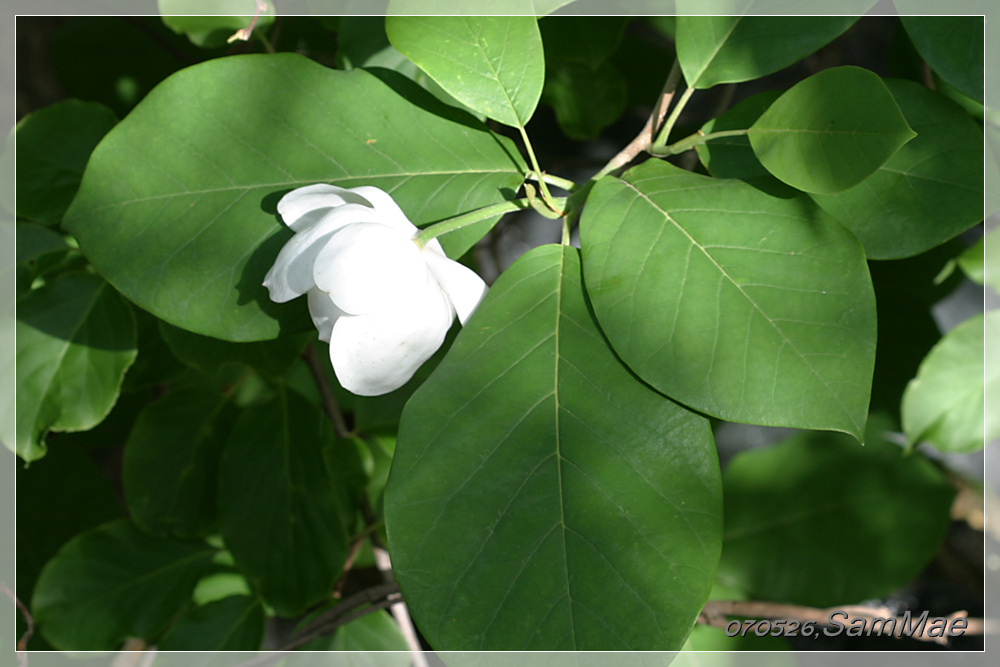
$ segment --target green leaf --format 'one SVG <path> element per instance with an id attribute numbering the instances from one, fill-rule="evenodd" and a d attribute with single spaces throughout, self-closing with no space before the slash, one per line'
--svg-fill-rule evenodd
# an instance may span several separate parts
<path id="1" fill-rule="evenodd" d="M 604 63 L 592 69 L 586 65 L 577 63 L 557 63 L 549 67 L 543 95 L 544 101 L 553 107 L 560 126 L 568 137 L 583 140 L 596 138 L 603 129 L 617 120 L 625 109 L 627 94 L 626 84 L 619 71 L 611 63 Z"/>
<path id="2" fill-rule="evenodd" d="M 129 305 L 106 283 L 96 276 L 84 273 L 62 274 L 43 287 L 20 297 L 17 303 L 16 341 L 17 415 L 16 451 L 27 462 L 45 455 L 45 432 L 86 430 L 98 424 L 109 412 L 117 399 L 123 376 L 136 357 L 136 339 L 134 319 Z"/>
<path id="3" fill-rule="evenodd" d="M 984 40 L 985 20 L 983 16 L 901 16 L 900 19 L 910 39 L 922 57 L 938 75 L 965 95 L 984 104 Z"/>
<path id="4" fill-rule="evenodd" d="M 668 650 L 680 648 L 708 594 L 718 547 L 719 507 L 717 460 L 707 422 L 651 390 L 626 370 L 609 349 L 587 306 L 577 249 L 550 245 L 530 251 L 502 274 L 436 371 L 412 397 L 404 412 L 385 498 L 385 517 L 395 573 L 414 618 L 431 645 L 441 650 Z"/>
<path id="5" fill-rule="evenodd" d="M 117 119 L 112 111 L 103 105 L 75 100 L 68 100 L 37 111 L 27 116 L 19 122 L 16 131 L 16 174 L 17 217 L 52 225 L 59 223 L 77 191 L 88 159 L 98 143 L 116 125 Z"/>
<path id="6" fill-rule="evenodd" d="M 219 473 L 219 506 L 222 536 L 238 567 L 254 588 L 279 615 L 293 617 L 328 596 L 347 558 L 347 533 L 341 519 L 338 495 L 330 482 L 322 451 L 331 446 L 346 447 L 344 442 L 335 442 L 326 416 L 292 391 L 281 389 L 274 401 L 245 410 L 235 424 L 225 445 Z"/>
<path id="7" fill-rule="evenodd" d="M 993 409 L 988 417 L 985 410 L 985 385 L 994 391 L 1000 387 L 1000 368 L 984 366 L 985 326 L 996 326 L 1000 321 L 1000 311 L 991 311 L 986 315 L 978 315 L 964 322 L 944 336 L 921 363 L 917 376 L 909 384 L 903 396 L 902 407 L 903 427 L 911 446 L 925 440 L 944 452 L 970 452 L 982 449 L 986 441 L 1000 434 L 1000 418 Z"/>
<path id="8" fill-rule="evenodd" d="M 274 377 L 286 373 L 301 353 L 307 342 L 316 336 L 312 332 L 296 335 L 280 337 L 274 340 L 243 343 L 234 343 L 190 332 L 161 322 L 160 332 L 173 353 L 183 362 L 200 370 L 208 375 L 217 373 L 223 365 L 230 363 L 243 363 Z"/>
<path id="9" fill-rule="evenodd" d="M 16 574 L 17 594 L 22 601 L 30 600 L 35 583 L 45 563 L 50 560 L 64 543 L 77 534 L 124 515 L 118 494 L 110 481 L 84 450 L 69 443 L 60 443 L 60 446 L 52 448 L 44 458 L 28 466 L 16 465 L 13 472 L 16 483 L 11 496 L 16 499 L 16 555 Z M 35 641 L 29 640 L 28 649 L 38 648 L 36 642 L 39 635 L 34 635 Z M 24 627 L 17 632 L 18 637 L 28 628 Z"/>
<path id="10" fill-rule="evenodd" d="M 16 225 L 15 240 L 16 264 L 15 268 L 16 292 L 18 296 L 29 292 L 37 279 L 60 265 L 65 259 L 70 248 L 61 235 L 46 227 L 34 223 L 18 221 Z"/>
<path id="11" fill-rule="evenodd" d="M 532 16 L 387 16 L 386 32 L 392 45 L 414 62 L 451 95 L 471 109 L 508 126 L 523 127 L 529 121 L 539 101 L 544 81 L 544 57 L 541 38 L 536 19 Z"/>
<path id="12" fill-rule="evenodd" d="M 802 433 L 771 447 L 740 453 L 728 464 L 723 476 L 725 499 L 725 541 L 717 580 L 745 590 L 751 598 L 816 606 L 840 605 L 886 596 L 918 575 L 937 550 L 950 525 L 949 513 L 954 491 L 940 470 L 919 455 L 904 456 L 902 448 L 883 439 L 886 422 L 874 418 L 864 448 L 844 436 L 827 433 Z"/>
<path id="13" fill-rule="evenodd" d="M 225 46 L 227 42 L 236 31 L 248 28 L 255 17 L 257 1 L 250 0 L 158 0 L 158 11 L 162 18 L 163 23 L 176 33 L 186 35 L 194 45 L 209 48 Z M 254 31 L 266 31 L 274 23 L 275 13 L 275 6 L 273 2 L 266 2 L 267 10 L 256 18 Z"/>
<path id="14" fill-rule="evenodd" d="M 859 237 L 870 259 L 895 259 L 919 254 L 940 244 L 976 224 L 983 219 L 983 133 L 976 123 L 957 105 L 924 86 L 904 80 L 886 80 L 886 84 L 900 108 L 907 122 L 918 133 L 915 138 L 901 147 L 885 164 L 858 185 L 838 193 L 811 196 L 819 205 Z"/>
<path id="15" fill-rule="evenodd" d="M 55 648 L 65 651 L 115 650 L 126 637 L 138 637 L 152 642 L 164 628 L 189 602 L 192 591 L 198 579 L 209 571 L 215 550 L 204 543 L 177 541 L 151 536 L 141 532 L 127 519 L 121 519 L 77 536 L 65 545 L 43 570 L 36 586 L 31 608 L 41 633 Z"/>
<path id="16" fill-rule="evenodd" d="M 337 629 L 333 637 L 318 639 L 302 647 L 303 651 L 323 651 L 356 652 L 337 656 L 337 665 L 345 667 L 406 667 L 412 663 L 408 644 L 399 627 L 387 611 L 377 610 L 348 623 Z M 383 651 L 399 652 L 395 654 L 371 654 Z"/>
<path id="17" fill-rule="evenodd" d="M 986 262 L 985 257 L 986 241 L 985 243 L 986 236 L 984 233 L 975 243 L 970 246 L 958 257 L 957 262 L 962 271 L 969 279 L 978 284 L 984 285 L 986 272 L 985 270 Z"/>
<path id="18" fill-rule="evenodd" d="M 780 198 L 789 198 L 797 195 L 798 191 L 781 182 L 766 169 L 754 153 L 748 137 L 743 134 L 713 139 L 696 147 L 699 159 L 712 176 L 719 178 L 734 178 L 742 180 L 767 193 Z M 753 124 L 782 93 L 776 90 L 762 92 L 745 99 L 718 117 L 707 122 L 700 130 L 705 134 L 727 131 L 745 129 Z"/>
<path id="19" fill-rule="evenodd" d="M 232 421 L 228 409 L 228 396 L 200 385 L 179 385 L 140 413 L 129 435 L 124 451 L 123 478 L 125 495 L 133 521 L 145 531 L 163 536 L 192 537 L 205 535 L 214 528 L 218 520 L 216 506 L 216 479 L 222 446 Z"/>
<path id="20" fill-rule="evenodd" d="M 194 332 L 233 341 L 263 340 L 311 328 L 302 298 L 293 306 L 271 302 L 261 282 L 290 233 L 274 212 L 279 197 L 293 188 L 322 181 L 349 187 L 371 184 L 389 191 L 414 223 L 425 224 L 506 199 L 522 180 L 523 164 L 511 142 L 493 135 L 473 119 L 430 98 L 425 92 L 390 72 L 332 71 L 295 54 L 219 58 L 184 70 L 157 87 L 96 149 L 65 223 L 96 268 L 134 302 L 169 323 Z"/>
<path id="21" fill-rule="evenodd" d="M 677 55 L 687 85 L 699 89 L 710 88 L 718 84 L 748 81 L 770 74 L 793 64 L 822 47 L 844 32 L 856 21 L 858 17 L 844 16 L 815 17 L 795 16 L 678 16 L 676 20 Z"/>
<path id="22" fill-rule="evenodd" d="M 164 636 L 157 646 L 160 651 L 255 651 L 260 649 L 264 638 L 265 615 L 262 605 L 258 598 L 242 595 L 234 595 L 196 608 L 182 616 Z"/>
<path id="23" fill-rule="evenodd" d="M 581 228 L 586 284 L 598 320 L 617 353 L 632 370 L 658 390 L 695 409 L 730 421 L 842 431 L 862 437 L 868 406 L 876 339 L 874 294 L 861 247 L 849 232 L 799 199 L 775 199 L 739 181 L 706 178 L 653 159 L 628 172 L 623 179 L 604 178 L 595 185 L 584 210 Z"/>
<path id="24" fill-rule="evenodd" d="M 800 82 L 784 93 L 750 128 L 749 135 L 754 152 L 769 171 L 785 183 L 808 192 L 824 194 L 844 190 L 861 182 L 886 162 L 903 145 L 916 135 L 907 124 L 891 94 L 878 76 L 868 70 L 849 66 L 824 70 Z"/>

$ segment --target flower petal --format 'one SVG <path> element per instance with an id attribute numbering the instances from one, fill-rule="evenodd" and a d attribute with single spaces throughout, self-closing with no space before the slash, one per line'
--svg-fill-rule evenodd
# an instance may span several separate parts
<path id="1" fill-rule="evenodd" d="M 345 226 L 332 236 L 316 257 L 312 277 L 317 287 L 328 293 L 339 308 L 350 314 L 374 313 L 410 304 L 434 282 L 416 244 L 394 229 L 378 223 L 359 223 Z"/>
<path id="2" fill-rule="evenodd" d="M 379 188 L 371 186 L 361 186 L 353 189 L 353 193 L 366 199 L 377 212 L 379 222 L 396 230 L 408 238 L 412 238 L 418 231 L 417 227 L 411 222 L 389 194 Z"/>
<path id="3" fill-rule="evenodd" d="M 421 253 L 427 265 L 435 277 L 441 288 L 445 292 L 452 303 L 462 325 L 464 325 L 487 292 L 488 288 L 484 281 L 472 270 L 458 262 L 450 259 L 442 252 L 438 252 L 429 245 L 423 249 Z"/>
<path id="4" fill-rule="evenodd" d="M 291 191 L 283 196 L 277 206 L 278 212 L 285 224 L 295 232 L 302 232 L 321 220 L 331 209 L 348 203 L 359 204 L 372 209 L 372 205 L 363 195 L 354 194 L 354 190 L 323 183 L 301 187 Z"/>
<path id="5" fill-rule="evenodd" d="M 339 318 L 345 313 L 334 304 L 327 293 L 317 288 L 312 288 L 307 292 L 308 307 L 312 320 L 318 331 L 319 339 L 329 343 L 333 328 Z"/>
<path id="6" fill-rule="evenodd" d="M 443 342 L 454 316 L 452 308 L 439 289 L 424 290 L 421 298 L 402 307 L 371 314 L 342 316 L 335 323 L 330 340 L 330 358 L 339 382 L 346 389 L 358 395 L 371 396 L 384 394 L 403 386 L 423 363 L 433 355 Z"/>
<path id="7" fill-rule="evenodd" d="M 323 218 L 293 236 L 280 251 L 274 264 L 265 277 L 263 284 L 268 288 L 271 300 L 280 303 L 288 301 L 305 293 L 314 286 L 313 269 L 317 257 L 331 236 L 346 225 L 373 220 L 376 213 L 371 208 L 358 204 L 346 204 L 334 209 L 327 209 Z"/>

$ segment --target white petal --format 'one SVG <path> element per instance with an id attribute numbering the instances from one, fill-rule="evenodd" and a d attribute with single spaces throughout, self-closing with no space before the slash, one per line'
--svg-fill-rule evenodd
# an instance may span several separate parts
<path id="1" fill-rule="evenodd" d="M 364 314 L 382 311 L 410 304 L 434 281 L 415 243 L 395 230 L 378 223 L 363 223 L 345 226 L 330 238 L 317 257 L 314 265 L 313 276 L 316 286 L 329 294 L 338 307 L 351 314 Z"/>
<path id="2" fill-rule="evenodd" d="M 308 307 L 312 320 L 318 331 L 320 340 L 329 342 L 333 328 L 336 322 L 344 313 L 333 303 L 328 294 L 316 288 L 312 288 L 307 292 Z"/>
<path id="3" fill-rule="evenodd" d="M 440 347 L 454 317 L 450 304 L 439 290 L 430 289 L 425 291 L 422 298 L 403 307 L 384 312 L 362 315 L 345 315 L 336 320 L 330 341 L 330 358 L 339 381 L 344 388 L 356 394 L 367 396 L 382 395 L 403 386 L 423 363 Z"/>
<path id="4" fill-rule="evenodd" d="M 487 292 L 488 288 L 484 281 L 472 270 L 458 262 L 447 258 L 443 252 L 437 252 L 428 244 L 421 253 L 428 266 L 439 284 L 452 303 L 461 323 L 464 325 Z"/>
<path id="5" fill-rule="evenodd" d="M 361 186 L 353 189 L 353 193 L 366 199 L 377 212 L 379 222 L 396 230 L 410 239 L 420 230 L 409 220 L 390 195 L 381 189 L 371 186 Z"/>
<path id="6" fill-rule="evenodd" d="M 278 212 L 286 226 L 297 232 L 304 231 L 324 217 L 331 209 L 348 203 L 359 204 L 372 209 L 372 205 L 363 195 L 354 194 L 354 190 L 323 183 L 303 187 L 293 190 L 282 197 L 277 206 Z"/>
<path id="7" fill-rule="evenodd" d="M 314 285 L 313 270 L 316 259 L 331 236 L 340 229 L 349 224 L 368 221 L 374 218 L 375 212 L 366 206 L 357 204 L 346 204 L 334 209 L 327 209 L 324 217 L 290 239 L 279 253 L 274 264 L 266 276 L 263 284 L 268 288 L 271 300 L 280 303 L 293 299 L 307 292 Z"/>

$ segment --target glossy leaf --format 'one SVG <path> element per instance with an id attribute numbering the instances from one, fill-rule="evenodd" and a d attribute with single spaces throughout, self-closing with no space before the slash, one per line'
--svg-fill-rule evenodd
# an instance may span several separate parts
<path id="1" fill-rule="evenodd" d="M 844 16 L 810 17 L 800 16 L 678 16 L 676 20 L 677 54 L 687 85 L 703 89 L 723 83 L 734 83 L 756 79 L 791 65 L 825 45 L 845 31 L 856 21 L 858 17 Z"/>
<path id="2" fill-rule="evenodd" d="M 658 390 L 695 409 L 730 421 L 842 431 L 862 437 L 868 407 L 875 347 L 875 301 L 861 246 L 846 230 L 799 199 L 775 199 L 739 181 L 709 178 L 687 172 L 660 161 L 649 161 L 627 173 L 623 179 L 606 178 L 596 183 L 580 221 L 587 289 L 597 317 L 616 352 L 632 370 Z"/>
<path id="3" fill-rule="evenodd" d="M 157 0 L 158 10 L 164 23 L 176 33 L 186 35 L 193 44 L 208 48 L 223 47 L 237 31 L 245 29 L 254 21 L 254 31 L 266 31 L 274 23 L 275 11 L 274 1 L 265 3 L 266 11 L 256 14 L 257 0 Z"/>
<path id="4" fill-rule="evenodd" d="M 17 453 L 27 462 L 39 458 L 45 454 L 45 435 L 49 430 L 64 431 L 86 430 L 95 426 L 108 414 L 117 399 L 123 376 L 136 357 L 134 319 L 129 305 L 106 283 L 95 275 L 83 273 L 66 273 L 41 288 L 24 295 L 18 301 L 16 332 L 17 423 L 16 442 Z"/>
<path id="5" fill-rule="evenodd" d="M 271 403 L 246 409 L 235 424 L 226 443 L 220 467 L 218 499 L 221 523 L 220 531 L 240 570 L 269 606 L 282 616 L 295 616 L 330 593 L 347 557 L 347 533 L 341 519 L 338 496 L 331 483 L 323 457 L 323 449 L 333 446 L 344 446 L 342 442 L 335 443 L 327 417 L 293 392 L 282 389 Z"/>
<path id="6" fill-rule="evenodd" d="M 190 537 L 205 535 L 214 528 L 218 520 L 216 508 L 216 479 L 222 446 L 232 421 L 229 415 L 228 396 L 200 385 L 181 385 L 151 404 L 139 415 L 128 438 L 124 451 L 123 478 L 125 495 L 133 521 L 145 531 L 165 536 Z"/>
<path id="7" fill-rule="evenodd" d="M 544 81 L 544 58 L 541 39 L 536 19 L 532 16 L 387 16 L 386 32 L 392 45 L 413 61 L 452 96 L 473 110 L 506 125 L 523 127 L 532 116 L 541 94 Z"/>
<path id="8" fill-rule="evenodd" d="M 521 181 L 522 165 L 511 142 L 497 138 L 469 117 L 439 103 L 392 72 L 332 71 L 295 54 L 219 58 L 184 70 L 162 84 L 106 138 L 94 154 L 66 223 L 95 267 L 135 303 L 173 325 L 202 334 L 235 341 L 261 340 L 310 328 L 303 298 L 291 305 L 271 303 L 261 282 L 290 233 L 276 216 L 277 198 L 293 188 L 321 181 L 348 187 L 370 185 L 388 190 L 415 224 L 424 224 L 503 200 Z"/>
<path id="9" fill-rule="evenodd" d="M 914 46 L 934 71 L 963 94 L 982 104 L 984 100 L 984 73 L 985 25 L 983 16 L 901 16 L 900 20 Z"/>
<path id="10" fill-rule="evenodd" d="M 961 233 L 983 219 L 983 133 L 974 121 L 957 105 L 922 85 L 902 80 L 886 80 L 886 84 L 900 108 L 907 122 L 917 133 L 916 137 L 901 147 L 885 164 L 858 185 L 838 193 L 812 196 L 819 205 L 859 237 L 870 259 L 896 259 L 922 253 Z"/>
<path id="11" fill-rule="evenodd" d="M 958 106 L 931 90 L 910 81 L 886 79 L 885 83 L 908 123 L 918 133 L 871 175 L 856 186 L 837 193 L 811 195 L 818 205 L 858 236 L 870 259 L 895 259 L 922 253 L 944 242 L 982 219 L 982 182 L 983 142 L 982 131 Z M 702 161 L 714 176 L 739 178 L 777 196 L 790 196 L 791 190 L 768 173 L 754 154 L 747 137 L 735 136 L 713 140 L 697 148 Z M 704 133 L 749 127 L 757 120 L 778 93 L 767 92 L 752 97 L 702 127 Z"/>
<path id="12" fill-rule="evenodd" d="M 651 390 L 626 370 L 609 349 L 587 307 L 576 249 L 549 245 L 531 251 L 503 273 L 436 371 L 409 401 L 404 412 L 385 498 L 385 517 L 395 573 L 421 633 L 439 650 L 677 649 L 682 644 L 709 592 L 716 558 L 719 504 L 716 456 L 706 421 Z"/>
<path id="13" fill-rule="evenodd" d="M 878 76 L 867 70 L 850 66 L 827 69 L 797 84 L 783 94 L 750 128 L 749 137 L 754 151 L 764 166 L 784 183 L 808 192 L 825 194 L 847 189 L 861 182 L 886 162 L 904 144 L 916 135 L 907 124 L 891 94 Z"/>
<path id="14" fill-rule="evenodd" d="M 255 651 L 260 649 L 264 638 L 265 615 L 261 602 L 255 596 L 233 595 L 196 608 L 183 615 L 170 629 L 156 647 L 162 651 Z"/>
<path id="15" fill-rule="evenodd" d="M 285 373 L 302 352 L 307 342 L 316 336 L 312 332 L 296 335 L 284 336 L 274 340 L 243 343 L 229 342 L 183 330 L 161 322 L 159 329 L 170 349 L 181 361 L 200 370 L 209 375 L 218 372 L 222 366 L 228 363 L 240 363 L 248 365 L 267 374 L 276 376 Z"/>
<path id="16" fill-rule="evenodd" d="M 16 487 L 11 488 L 10 497 L 16 501 L 16 545 L 11 543 L 11 551 L 15 553 L 17 594 L 22 601 L 30 601 L 36 581 L 43 567 L 69 539 L 80 533 L 122 516 L 123 510 L 117 490 L 93 460 L 84 450 L 69 443 L 60 443 L 59 447 L 53 448 L 43 459 L 32 462 L 30 466 L 14 465 L 11 479 L 16 481 Z M 40 636 L 36 634 L 28 641 L 28 650 L 38 649 Z M 27 626 L 19 628 L 16 636 L 20 637 L 27 630 Z"/>
<path id="17" fill-rule="evenodd" d="M 210 570 L 215 549 L 203 543 L 177 541 L 151 536 L 140 531 L 126 518 L 79 535 L 68 542 L 44 568 L 36 586 L 31 608 L 41 633 L 56 649 L 68 651 L 103 651 L 116 649 L 126 637 L 137 637 L 152 641 L 189 602 L 192 591 L 198 579 Z"/>
<path id="18" fill-rule="evenodd" d="M 741 453 L 730 462 L 723 475 L 725 498 L 725 538 L 718 576 L 719 582 L 745 590 L 751 598 L 824 607 L 884 597 L 917 576 L 937 550 L 948 529 L 950 504 L 955 493 L 942 472 L 921 456 L 906 456 L 899 446 L 886 441 L 881 433 L 889 425 L 883 420 L 874 420 L 864 447 L 843 436 L 827 433 L 804 433 L 767 448 Z"/>
<path id="19" fill-rule="evenodd" d="M 969 452 L 983 449 L 987 440 L 1000 435 L 1000 419 L 995 410 L 985 411 L 985 386 L 995 390 L 1000 389 L 1000 370 L 995 367 L 987 368 L 984 364 L 985 327 L 1000 325 L 1000 311 L 990 311 L 989 316 L 980 315 L 967 320 L 947 334 L 931 351 L 921 364 L 917 377 L 910 382 L 903 396 L 902 409 L 903 427 L 909 442 L 913 445 L 925 440 L 945 452 Z"/>
<path id="20" fill-rule="evenodd" d="M 18 219 L 29 219 L 49 225 L 58 224 L 77 191 L 86 165 L 92 151 L 117 121 L 114 112 L 101 104 L 72 100 L 67 100 L 32 113 L 19 122 L 16 131 L 17 150 L 16 155 L 17 178 L 16 183 Z"/>

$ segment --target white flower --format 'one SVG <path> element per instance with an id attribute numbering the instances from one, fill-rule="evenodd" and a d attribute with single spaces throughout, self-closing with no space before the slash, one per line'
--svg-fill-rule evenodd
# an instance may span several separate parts
<path id="1" fill-rule="evenodd" d="M 307 293 L 309 311 L 323 341 L 329 342 L 331 363 L 342 386 L 358 395 L 380 395 L 401 387 L 440 346 L 456 314 L 463 325 L 486 293 L 487 286 L 475 272 L 447 257 L 436 239 L 421 248 L 412 240 L 418 231 L 388 194 L 370 185 L 349 189 L 318 183 L 291 191 L 278 202 L 278 211 L 286 225 L 296 233 L 281 251 L 264 281 L 274 302 L 285 302 Z"/>

